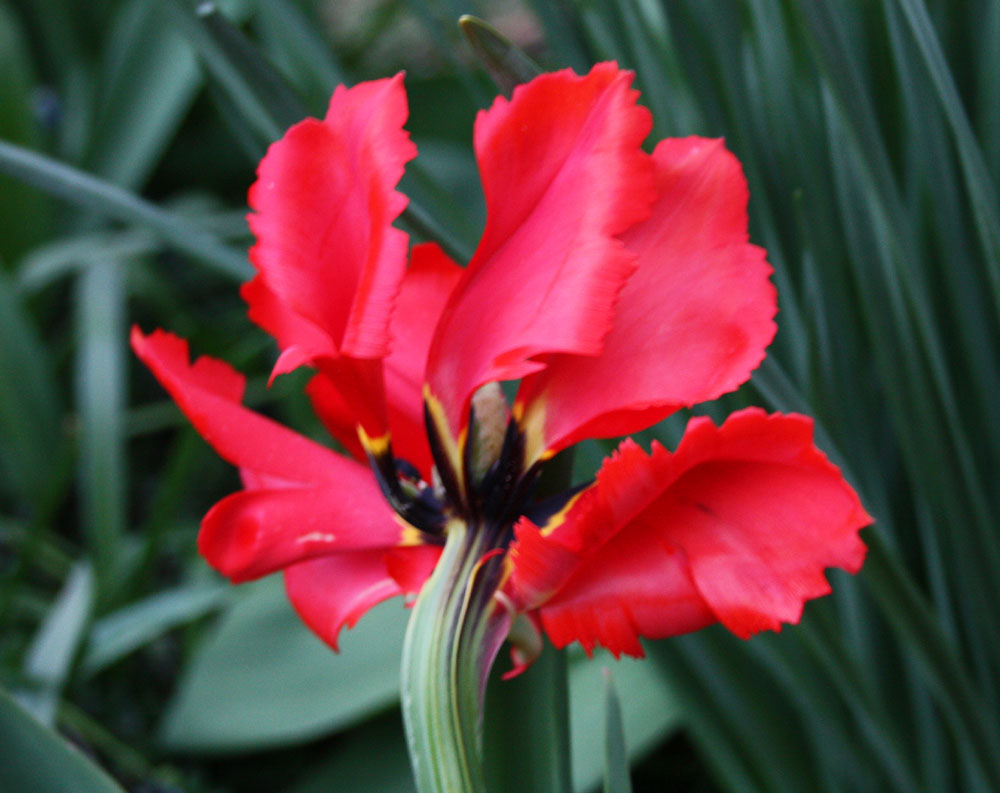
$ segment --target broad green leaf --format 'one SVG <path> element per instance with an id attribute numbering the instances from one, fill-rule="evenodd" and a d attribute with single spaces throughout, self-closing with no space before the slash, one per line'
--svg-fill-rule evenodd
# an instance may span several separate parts
<path id="1" fill-rule="evenodd" d="M 49 730 L 30 715 L 4 691 L 0 689 L 0 792 L 5 793 L 119 793 L 125 793 L 114 781 L 91 760 L 53 731 Z"/>
<path id="2" fill-rule="evenodd" d="M 605 746 L 604 793 L 633 793 L 629 775 L 629 767 L 621 708 L 609 668 L 605 670 Z"/>
<path id="3" fill-rule="evenodd" d="M 341 637 L 341 653 L 335 654 L 302 625 L 285 598 L 280 577 L 276 576 L 246 587 L 247 591 L 225 614 L 187 666 L 176 695 L 168 705 L 162 726 L 162 743 L 171 750 L 191 752 L 232 752 L 292 744 L 348 727 L 392 705 L 399 697 L 399 666 L 407 613 L 398 600 L 376 607 Z"/>
<path id="4" fill-rule="evenodd" d="M 54 723 L 59 695 L 85 632 L 94 602 L 94 580 L 89 563 L 81 562 L 75 565 L 29 647 L 24 663 L 24 674 L 33 687 L 22 699 L 38 720 L 49 726 Z"/>
<path id="5" fill-rule="evenodd" d="M 330 793 L 335 790 L 356 793 L 416 793 L 402 726 L 401 714 L 395 709 L 353 729 L 333 748 L 328 759 L 304 774 L 285 793 Z"/>

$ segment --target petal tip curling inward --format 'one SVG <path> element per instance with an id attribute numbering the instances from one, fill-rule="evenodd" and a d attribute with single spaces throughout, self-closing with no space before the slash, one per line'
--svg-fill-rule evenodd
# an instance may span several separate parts
<path id="1" fill-rule="evenodd" d="M 401 76 L 336 89 L 324 120 L 307 119 L 290 128 L 283 138 L 272 145 L 258 168 L 258 179 L 250 189 L 249 202 L 254 212 L 248 218 L 258 243 L 249 252 L 262 284 L 244 292 L 251 309 L 251 318 L 275 336 L 283 348 L 295 343 L 308 350 L 311 357 L 344 355 L 361 358 L 380 358 L 388 352 L 388 322 L 405 267 L 408 236 L 391 225 L 407 205 L 405 196 L 395 190 L 406 162 L 416 156 L 416 148 L 402 126 L 409 111 Z"/>
<path id="2" fill-rule="evenodd" d="M 653 153 L 658 196 L 650 217 L 629 229 L 621 238 L 637 258 L 637 268 L 619 295 L 614 324 L 599 356 L 550 355 L 544 372 L 526 379 L 518 396 L 529 424 L 542 427 L 537 445 L 554 452 L 586 437 L 610 437 L 639 431 L 678 409 L 715 398 L 738 387 L 762 361 L 776 331 L 777 300 L 765 251 L 748 242 L 747 183 L 740 163 L 720 140 L 693 137 L 662 140 Z"/>
<path id="3" fill-rule="evenodd" d="M 637 92 L 631 89 L 632 75 L 611 64 L 599 64 L 588 74 L 580 77 L 569 70 L 545 74 L 517 88 L 510 100 L 500 98 L 476 119 L 475 143 L 487 206 L 487 223 L 477 251 L 444 312 L 432 346 L 428 366 L 429 390 L 441 401 L 456 437 L 471 393 L 486 382 L 519 378 L 542 367 L 535 356 L 558 351 L 596 355 L 613 323 L 616 299 L 636 263 L 617 236 L 648 215 L 655 194 L 652 160 L 640 147 L 651 128 L 650 112 L 636 103 Z"/>
<path id="4" fill-rule="evenodd" d="M 752 408 L 735 413 L 719 428 L 706 417 L 692 420 L 676 453 L 655 444 L 650 455 L 628 442 L 604 464 L 593 487 L 568 516 L 559 536 L 545 539 L 578 548 L 575 568 L 558 576 L 560 585 L 540 609 L 543 624 L 556 644 L 578 639 L 586 647 L 599 644 L 631 654 L 639 648 L 638 637 L 657 638 L 685 632 L 719 621 L 740 638 L 799 621 L 805 601 L 829 593 L 825 570 L 835 566 L 853 573 L 860 569 L 866 550 L 857 532 L 872 522 L 856 494 L 837 469 L 813 443 L 812 420 L 800 415 L 770 415 Z"/>

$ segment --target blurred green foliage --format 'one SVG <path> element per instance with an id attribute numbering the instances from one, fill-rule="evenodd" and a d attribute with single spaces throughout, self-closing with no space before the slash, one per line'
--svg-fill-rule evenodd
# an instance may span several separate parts
<path id="1" fill-rule="evenodd" d="M 655 135 L 724 135 L 748 171 L 752 238 L 768 249 L 779 291 L 781 328 L 766 364 L 720 411 L 750 402 L 817 416 L 820 442 L 859 488 L 878 524 L 864 534 L 872 549 L 860 577 L 833 574 L 834 596 L 808 605 L 801 625 L 744 643 L 719 630 L 648 644 L 649 661 L 611 664 L 617 699 L 604 693 L 600 670 L 609 660 L 567 653 L 574 788 L 624 790 L 624 745 L 635 791 L 994 791 L 1000 789 L 1000 487 L 1000 204 L 1000 2 L 903 0 L 575 0 L 495 3 L 257 0 L 220 1 L 217 14 L 179 0 L 0 0 L 0 678 L 0 742 L 0 791 L 112 790 L 155 791 L 411 791 L 396 701 L 401 608 L 384 605 L 343 638 L 344 655 L 334 657 L 298 624 L 274 580 L 236 590 L 219 582 L 194 553 L 198 519 L 215 499 L 237 487 L 236 475 L 201 442 L 125 347 L 129 323 L 168 327 L 251 374 L 249 402 L 301 430 L 321 437 L 293 375 L 263 388 L 275 351 L 263 333 L 250 330 L 235 287 L 248 274 L 244 195 L 266 144 L 302 114 L 320 114 L 334 85 L 407 70 L 412 132 L 422 154 L 402 186 L 414 200 L 402 223 L 418 238 L 436 238 L 461 258 L 473 249 L 483 217 L 470 141 L 473 118 L 496 90 L 461 38 L 457 18 L 477 11 L 547 69 L 613 59 L 632 69 L 656 121 Z M 610 444 L 590 443 L 575 458 L 579 477 L 590 476 Z M 647 434 L 672 445 L 684 420 L 676 417 Z M 486 719 L 532 719 L 529 697 L 521 714 L 494 704 Z M 524 775 L 543 769 L 522 756 Z"/>

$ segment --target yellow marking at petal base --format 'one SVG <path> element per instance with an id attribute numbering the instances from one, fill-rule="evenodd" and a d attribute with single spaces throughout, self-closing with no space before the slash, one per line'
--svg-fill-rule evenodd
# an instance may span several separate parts
<path id="1" fill-rule="evenodd" d="M 316 531 L 301 536 L 296 539 L 296 544 L 301 544 L 311 542 L 317 542 L 332 543 L 336 541 L 336 535 L 332 533 L 326 533 L 324 532 Z"/>
<path id="2" fill-rule="evenodd" d="M 466 440 L 467 428 L 462 428 L 457 443 L 453 436 L 442 404 L 439 399 L 431 393 L 429 385 L 425 383 L 423 387 L 423 398 L 429 414 L 434 425 L 452 469 L 458 481 L 459 486 L 463 491 L 465 487 L 461 451 Z"/>
<path id="3" fill-rule="evenodd" d="M 396 514 L 394 516 L 402 528 L 399 545 L 402 547 L 410 547 L 424 544 L 423 533 L 418 529 L 407 522 L 400 515 Z"/>
<path id="4" fill-rule="evenodd" d="M 544 431 L 546 410 L 545 402 L 543 397 L 536 397 L 527 407 L 520 401 L 515 402 L 512 410 L 512 414 L 525 438 L 524 464 L 527 469 L 536 462 L 541 462 L 549 459 L 554 456 L 554 452 L 546 447 Z"/>
<path id="5" fill-rule="evenodd" d="M 569 513 L 580 497 L 590 489 L 588 486 L 570 498 L 564 506 L 550 517 L 543 527 L 538 528 L 540 533 L 543 537 L 549 536 L 553 531 L 564 523 Z"/>
<path id="6" fill-rule="evenodd" d="M 389 431 L 380 436 L 373 438 L 369 436 L 360 424 L 356 426 L 359 440 L 366 452 L 375 457 L 381 457 L 388 453 L 390 448 L 391 436 Z"/>

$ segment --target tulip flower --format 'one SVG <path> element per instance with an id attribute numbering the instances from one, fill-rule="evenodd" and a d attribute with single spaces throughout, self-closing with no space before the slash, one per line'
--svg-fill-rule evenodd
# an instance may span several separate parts
<path id="1" fill-rule="evenodd" d="M 185 342 L 165 332 L 133 332 L 132 345 L 208 442 L 241 472 L 243 489 L 216 503 L 203 520 L 198 546 L 209 563 L 236 583 L 283 570 L 288 596 L 305 623 L 336 649 L 339 631 L 386 597 L 417 596 L 404 649 L 404 699 L 420 789 L 482 789 L 474 762 L 441 760 L 440 742 L 457 741 L 462 756 L 479 751 L 473 736 L 482 681 L 504 639 L 512 635 L 515 672 L 531 661 L 545 633 L 557 648 L 572 643 L 641 656 L 640 637 L 661 638 L 720 622 L 741 638 L 799 619 L 805 600 L 828 593 L 826 567 L 858 571 L 866 552 L 857 532 L 871 520 L 838 469 L 814 446 L 811 419 L 746 408 L 717 426 L 706 417 L 693 418 L 676 450 L 624 441 L 591 481 L 546 498 L 535 497 L 539 474 L 555 454 L 584 439 L 624 436 L 739 387 L 759 364 L 775 332 L 776 297 L 764 251 L 748 242 L 747 186 L 739 163 L 719 139 L 667 139 L 644 152 L 652 121 L 631 88 L 632 74 L 602 63 L 584 77 L 565 70 L 538 76 L 478 115 L 473 136 L 488 211 L 485 229 L 471 262 L 461 268 L 433 242 L 413 246 L 394 224 L 407 202 L 395 187 L 416 150 L 403 127 L 408 110 L 401 76 L 336 89 L 325 118 L 303 120 L 270 147 L 249 195 L 256 277 L 242 288 L 251 319 L 275 337 L 281 351 L 271 377 L 308 365 L 315 371 L 306 391 L 343 455 L 241 406 L 244 379 L 225 363 L 204 357 L 191 364 Z M 498 384 L 519 380 L 511 405 Z"/>

